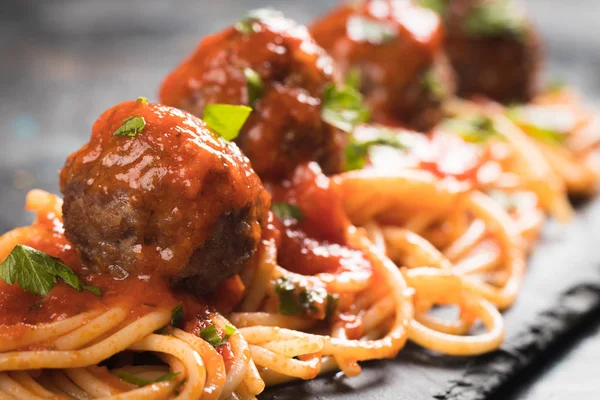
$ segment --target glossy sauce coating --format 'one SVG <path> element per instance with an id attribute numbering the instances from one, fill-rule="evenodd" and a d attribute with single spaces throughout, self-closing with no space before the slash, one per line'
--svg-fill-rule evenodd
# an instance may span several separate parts
<path id="1" fill-rule="evenodd" d="M 370 262 L 365 258 L 362 252 L 349 248 L 346 243 L 345 233 L 350 223 L 344 213 L 339 191 L 334 182 L 324 175 L 315 163 L 309 163 L 298 167 L 290 179 L 278 186 L 271 188 L 275 201 L 294 205 L 300 209 L 302 216 L 301 220 L 275 218 L 273 228 L 276 232 L 279 264 L 288 270 L 305 275 L 315 275 L 321 273 L 339 274 L 345 271 L 371 270 Z"/>
<path id="2" fill-rule="evenodd" d="M 107 274 L 93 273 L 82 265 L 77 254 L 72 245 L 65 237 L 62 222 L 53 214 L 49 213 L 39 216 L 32 230 L 37 234 L 20 243 L 39 250 L 59 259 L 70 268 L 88 285 L 98 286 L 102 293 L 102 297 L 85 290 L 80 292 L 60 280 L 49 293 L 44 297 L 23 291 L 17 284 L 9 285 L 0 280 L 0 335 L 17 335 L 20 328 L 27 328 L 18 324 L 32 325 L 59 321 L 88 311 L 105 310 L 118 306 L 129 311 L 128 322 L 158 309 L 172 309 L 178 302 L 171 293 L 165 280 L 148 276 L 132 277 L 122 280 L 116 280 Z"/>
<path id="3" fill-rule="evenodd" d="M 321 120 L 324 88 L 336 80 L 331 58 L 316 44 L 304 27 L 278 14 L 270 13 L 259 19 L 243 20 L 250 32 L 241 32 L 232 27 L 204 39 L 192 55 L 171 73 L 162 84 L 160 91 L 160 99 L 162 103 L 187 110 L 198 116 L 202 116 L 206 105 L 215 103 L 244 104 L 252 106 L 254 110 L 236 141 L 251 161 L 253 167 L 263 180 L 280 179 L 288 175 L 299 163 L 316 160 L 328 174 L 341 170 L 341 151 L 345 134 Z M 252 105 L 245 73 L 245 69 L 250 69 L 260 76 L 262 83 L 261 94 Z"/>
<path id="4" fill-rule="evenodd" d="M 66 195 L 63 208 L 66 236 L 78 249 L 83 263 L 92 270 L 109 273 L 118 278 L 140 274 L 169 278 L 173 281 L 189 278 L 186 282 L 202 291 L 209 290 L 236 273 L 253 254 L 260 237 L 269 205 L 269 197 L 247 159 L 233 143 L 228 143 L 207 128 L 203 121 L 187 113 L 169 107 L 130 100 L 107 110 L 94 125 L 90 142 L 69 157 L 61 174 L 61 191 Z M 146 127 L 134 137 L 112 135 L 131 116 L 144 118 Z"/>
<path id="5" fill-rule="evenodd" d="M 405 144 L 405 149 L 397 149 L 386 146 L 377 146 L 371 149 L 369 162 L 372 167 L 384 171 L 408 169 L 420 169 L 428 171 L 441 178 L 451 178 L 468 183 L 471 187 L 477 187 L 478 173 L 485 162 L 489 160 L 488 147 L 468 142 L 453 134 L 444 132 L 441 128 L 436 128 L 431 135 L 426 136 L 413 132 L 399 129 L 393 130 L 399 135 L 401 143 Z M 375 125 L 359 125 L 355 131 L 355 136 L 362 141 L 368 141 L 377 136 L 380 130 L 387 128 Z"/>
<path id="6" fill-rule="evenodd" d="M 313 24 L 311 31 L 318 43 L 330 53 L 345 74 L 355 70 L 360 72 L 361 89 L 371 109 L 374 121 L 387 124 L 405 124 L 417 129 L 429 129 L 442 117 L 440 107 L 443 96 L 432 92 L 427 80 L 434 80 L 448 93 L 452 91 L 452 77 L 441 52 L 443 36 L 441 20 L 434 12 L 421 8 L 406 0 L 372 0 L 343 4 Z M 371 36 L 370 31 L 387 32 L 377 40 Z"/>
<path id="7" fill-rule="evenodd" d="M 4 338 L 18 337 L 33 326 L 60 321 L 89 311 L 102 312 L 118 307 L 128 311 L 128 315 L 123 322 L 123 326 L 149 313 L 159 310 L 172 310 L 181 302 L 184 312 L 184 320 L 182 326 L 186 331 L 196 334 L 205 327 L 213 323 L 213 309 L 207 303 L 182 290 L 173 291 L 165 278 L 146 275 L 130 276 L 125 279 L 115 279 L 109 275 L 92 272 L 81 264 L 77 253 L 70 242 L 65 238 L 62 221 L 52 211 L 39 213 L 36 221 L 31 228 L 33 234 L 20 244 L 29 246 L 59 259 L 76 273 L 85 284 L 98 287 L 102 294 L 98 296 L 86 290 L 79 292 L 60 280 L 45 297 L 23 291 L 17 284 L 9 285 L 0 279 L 0 336 Z M 231 346 L 227 343 L 216 349 L 224 358 L 228 367 L 231 356 Z M 37 344 L 26 348 L 30 350 L 48 348 L 52 348 L 42 344 Z"/>

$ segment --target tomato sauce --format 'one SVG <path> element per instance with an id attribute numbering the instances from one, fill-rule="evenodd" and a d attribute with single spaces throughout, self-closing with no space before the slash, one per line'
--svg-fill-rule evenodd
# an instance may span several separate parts
<path id="1" fill-rule="evenodd" d="M 203 39 L 193 54 L 167 76 L 162 84 L 159 95 L 161 103 L 186 110 L 202 118 L 206 105 L 220 103 L 251 106 L 254 110 L 235 141 L 251 161 L 254 169 L 262 179 L 280 179 L 285 177 L 300 163 L 316 160 L 329 173 L 337 172 L 341 167 L 340 153 L 345 135 L 339 130 L 324 122 L 321 117 L 324 90 L 327 86 L 339 80 L 331 58 L 312 38 L 306 28 L 275 12 L 268 12 L 264 16 L 239 21 L 249 31 L 244 31 L 231 27 Z M 260 96 L 253 100 L 246 75 L 250 70 L 259 78 Z"/>
<path id="2" fill-rule="evenodd" d="M 319 273 L 329 273 L 338 274 L 345 271 L 371 270 L 370 262 L 364 257 L 363 253 L 347 246 L 345 233 L 350 223 L 344 213 L 339 191 L 334 182 L 323 174 L 316 163 L 309 163 L 298 167 L 290 179 L 271 189 L 275 202 L 284 202 L 298 207 L 303 216 L 300 220 L 275 218 L 272 227 L 277 233 L 278 261 L 285 269 L 304 275 L 315 275 Z"/>
<path id="3" fill-rule="evenodd" d="M 80 292 L 60 280 L 45 297 L 22 290 L 17 283 L 9 285 L 0 279 L 0 337 L 16 337 L 30 327 L 41 324 L 56 322 L 90 311 L 106 311 L 116 306 L 130 311 L 124 323 L 133 321 L 156 310 L 172 310 L 181 302 L 184 313 L 183 329 L 195 335 L 212 323 L 214 311 L 208 304 L 183 290 L 173 290 L 166 279 L 145 275 L 130 276 L 120 280 L 106 274 L 93 273 L 80 263 L 77 252 L 65 237 L 61 219 L 49 212 L 39 214 L 31 232 L 43 232 L 28 238 L 20 243 L 36 249 L 59 259 L 76 273 L 85 284 L 98 287 L 102 293 L 101 297 L 85 289 Z M 227 343 L 216 348 L 226 361 L 226 367 L 233 358 L 231 346 Z M 226 283 L 222 287 L 235 287 L 235 283 Z M 40 345 L 36 343 L 35 348 L 40 350 Z"/>

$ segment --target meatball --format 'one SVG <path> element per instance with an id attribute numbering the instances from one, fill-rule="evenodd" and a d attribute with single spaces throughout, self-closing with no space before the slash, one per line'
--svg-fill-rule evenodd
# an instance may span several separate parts
<path id="1" fill-rule="evenodd" d="M 541 47 L 539 37 L 528 21 L 524 12 L 513 0 L 450 0 L 444 11 L 446 21 L 447 37 L 445 47 L 451 63 L 457 75 L 458 95 L 466 97 L 482 95 L 503 103 L 525 102 L 531 99 L 537 91 L 541 65 Z"/>
<path id="2" fill-rule="evenodd" d="M 94 125 L 90 142 L 69 156 L 60 175 L 60 186 L 65 199 L 63 207 L 65 234 L 77 249 L 84 265 L 96 272 L 107 272 L 119 278 L 132 274 L 144 275 L 158 274 L 175 282 L 185 280 L 203 291 L 209 291 L 222 281 L 235 274 L 254 253 L 267 217 L 270 198 L 247 159 L 234 143 L 230 143 L 211 131 L 203 121 L 185 112 L 165 106 L 149 103 L 141 99 L 122 103 L 104 112 Z"/>
<path id="3" fill-rule="evenodd" d="M 202 116 L 205 106 L 212 103 L 243 104 L 251 106 L 254 110 L 237 138 L 236 142 L 251 161 L 253 167 L 262 179 L 271 180 L 281 179 L 291 173 L 296 165 L 311 160 L 317 161 L 328 174 L 338 172 L 343 164 L 341 150 L 344 145 L 344 133 L 323 121 L 321 115 L 326 87 L 335 82 L 334 69 L 331 58 L 311 38 L 306 28 L 274 11 L 262 10 L 220 33 L 205 38 L 193 54 L 166 78 L 160 90 L 160 100 L 165 104 L 186 110 L 198 116 Z"/>
<path id="4" fill-rule="evenodd" d="M 345 3 L 314 23 L 311 28 L 311 32 L 319 44 L 330 53 L 345 74 L 358 73 L 360 80 L 360 88 L 371 110 L 374 122 L 406 125 L 419 130 L 426 130 L 434 126 L 442 117 L 441 104 L 445 97 L 453 92 L 453 77 L 442 50 L 443 33 L 441 20 L 436 13 L 405 0 L 371 0 L 355 4 Z"/>

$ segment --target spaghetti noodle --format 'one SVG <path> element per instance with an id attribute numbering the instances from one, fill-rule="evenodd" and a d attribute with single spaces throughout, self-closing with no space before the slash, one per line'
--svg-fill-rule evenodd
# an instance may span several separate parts
<path id="1" fill-rule="evenodd" d="M 600 142 L 589 133 L 594 119 L 566 94 L 541 95 L 525 107 L 561 106 L 578 118 L 559 145 L 539 140 L 540 131 L 498 103 L 446 99 L 444 109 L 450 115 L 427 136 L 403 128 L 364 124 L 360 95 L 345 85 L 340 88 L 330 59 L 310 38 L 306 29 L 271 14 L 253 17 L 202 43 L 210 49 L 187 61 L 164 85 L 161 95 L 172 103 L 183 93 L 182 107 L 202 110 L 204 121 L 174 108 L 153 104 L 142 98 L 113 107 L 97 120 L 89 143 L 69 157 L 60 177 L 64 199 L 36 189 L 28 194 L 25 207 L 38 215 L 32 225 L 6 232 L 0 242 L 0 398 L 37 399 L 62 398 L 145 399 L 253 399 L 268 386 L 339 370 L 349 377 L 361 374 L 360 361 L 395 357 L 408 340 L 432 351 L 458 356 L 478 355 L 499 348 L 505 334 L 501 311 L 513 305 L 525 273 L 527 253 L 533 248 L 546 211 L 565 221 L 572 214 L 568 193 L 589 194 L 598 176 L 588 162 L 592 149 Z M 211 64 L 198 61 L 213 58 L 227 65 L 228 87 L 219 89 L 212 74 L 205 74 L 198 93 L 180 83 L 181 78 Z M 233 92 L 256 109 L 212 103 Z M 260 91 L 251 91 L 248 76 L 256 84 L 262 77 L 247 65 L 278 66 L 284 71 L 263 71 Z M 292 58 L 284 51 L 262 54 L 275 42 L 289 46 Z M 349 141 L 343 172 L 341 137 Z M 459 311 L 454 319 L 439 311 L 449 308 Z M 349 123 L 352 127 L 351 138 L 342 132 Z M 220 41 L 226 41 L 228 51 L 221 53 Z M 228 68 L 241 60 L 245 68 Z M 260 180 L 249 162 L 259 166 Z"/>

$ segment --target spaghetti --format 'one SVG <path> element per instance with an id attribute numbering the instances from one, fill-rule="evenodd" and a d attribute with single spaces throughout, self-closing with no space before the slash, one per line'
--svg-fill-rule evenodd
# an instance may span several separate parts
<path id="1" fill-rule="evenodd" d="M 395 357 L 409 340 L 429 350 L 456 356 L 473 356 L 498 349 L 505 335 L 501 311 L 513 305 L 525 273 L 527 253 L 532 249 L 547 212 L 565 221 L 572 213 L 567 194 L 590 194 L 598 175 L 588 162 L 598 141 L 593 135 L 594 117 L 565 92 L 541 95 L 518 111 L 487 101 L 474 102 L 447 97 L 442 105 L 448 115 L 426 136 L 404 128 L 366 124 L 358 92 L 338 83 L 331 59 L 312 40 L 307 30 L 277 14 L 256 15 L 201 44 L 200 50 L 166 81 L 160 96 L 202 115 L 203 121 L 184 111 L 138 99 L 111 108 L 95 123 L 90 142 L 68 158 L 60 177 L 64 199 L 36 189 L 28 194 L 25 207 L 37 215 L 33 224 L 3 234 L 0 244 L 0 399 L 98 398 L 107 399 L 253 399 L 268 386 L 339 370 L 349 377 L 360 375 L 362 361 Z M 533 112 L 526 107 L 561 107 L 574 118 L 557 143 L 547 141 L 549 133 L 521 116 Z M 201 68 L 219 68 L 228 78 L 225 88 L 210 80 L 219 74 L 203 74 L 201 80 L 183 79 Z M 215 103 L 232 94 L 255 108 Z M 268 51 L 276 41 L 292 50 Z M 200 82 L 200 89 L 185 86 L 182 82 Z M 343 140 L 347 140 L 345 160 L 341 157 Z M 249 67 L 282 69 L 258 72 Z M 351 135 L 342 132 L 350 125 Z"/>

